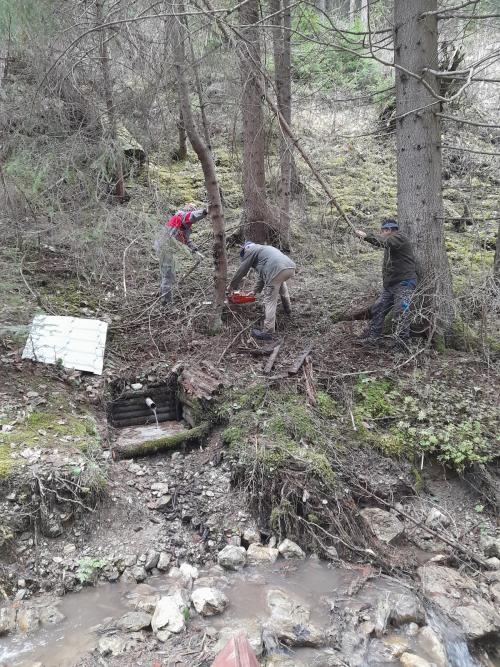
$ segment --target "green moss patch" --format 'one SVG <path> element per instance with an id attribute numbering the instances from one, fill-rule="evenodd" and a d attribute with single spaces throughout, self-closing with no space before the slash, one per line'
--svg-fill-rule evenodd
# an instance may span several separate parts
<path id="1" fill-rule="evenodd" d="M 498 415 L 494 388 L 474 386 L 469 375 L 459 368 L 450 372 L 447 380 L 421 377 L 412 382 L 405 378 L 399 380 L 368 378 L 362 379 L 355 385 L 353 413 L 358 427 L 355 438 L 365 445 L 377 448 L 387 455 L 404 456 L 417 461 L 425 454 L 460 471 L 475 462 L 486 462 L 498 456 L 500 449 L 500 435 L 498 431 Z"/>
<path id="2" fill-rule="evenodd" d="M 15 424 L 12 431 L 0 434 L 0 474 L 9 472 L 15 460 L 10 457 L 10 451 L 27 447 L 50 448 L 56 448 L 75 447 L 83 452 L 95 451 L 96 447 L 100 447 L 98 431 L 94 419 L 88 415 L 81 416 L 65 413 L 64 418 L 60 412 L 46 412 L 37 410 L 31 413 L 22 421 Z"/>

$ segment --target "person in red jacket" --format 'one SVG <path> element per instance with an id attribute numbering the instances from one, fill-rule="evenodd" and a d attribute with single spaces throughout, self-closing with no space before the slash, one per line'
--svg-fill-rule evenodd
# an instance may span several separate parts
<path id="1" fill-rule="evenodd" d="M 176 278 L 175 263 L 175 256 L 180 249 L 203 258 L 203 254 L 199 250 L 195 243 L 190 238 L 192 225 L 207 216 L 209 208 L 197 209 L 195 203 L 188 203 L 166 222 L 161 238 L 157 239 L 156 246 L 160 264 L 160 295 L 164 304 L 168 304 L 172 302 L 173 297 L 172 293 Z"/>

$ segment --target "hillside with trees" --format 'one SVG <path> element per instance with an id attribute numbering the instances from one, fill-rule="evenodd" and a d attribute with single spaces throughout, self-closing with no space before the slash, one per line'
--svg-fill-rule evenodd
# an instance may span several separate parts
<path id="1" fill-rule="evenodd" d="M 182 0 L 0 0 L 0 666 L 210 665 L 233 634 L 243 631 L 262 666 L 343 665 L 500 665 L 500 419 L 500 210 L 499 206 L 500 10 L 497 0 L 268 0 Z"/>

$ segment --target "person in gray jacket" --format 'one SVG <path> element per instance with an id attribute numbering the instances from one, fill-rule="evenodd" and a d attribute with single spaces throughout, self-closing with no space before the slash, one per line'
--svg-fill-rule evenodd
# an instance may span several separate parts
<path id="1" fill-rule="evenodd" d="M 263 331 L 256 329 L 252 329 L 252 335 L 259 340 L 272 340 L 275 327 L 278 295 L 280 295 L 284 310 L 287 315 L 291 314 L 291 303 L 287 285 L 287 281 L 294 276 L 296 267 L 295 263 L 278 249 L 272 246 L 263 245 L 247 241 L 243 245 L 240 253 L 241 265 L 229 284 L 229 291 L 235 291 L 250 269 L 254 269 L 258 276 L 258 280 L 255 291 L 258 293 L 263 291 L 265 314 Z"/>

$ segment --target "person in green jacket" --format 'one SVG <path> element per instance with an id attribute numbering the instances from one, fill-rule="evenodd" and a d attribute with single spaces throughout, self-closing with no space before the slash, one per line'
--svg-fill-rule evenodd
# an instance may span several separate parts
<path id="1" fill-rule="evenodd" d="M 384 249 L 384 255 L 382 272 L 383 280 L 383 291 L 372 307 L 372 318 L 369 328 L 362 338 L 367 344 L 372 344 L 378 341 L 382 333 L 384 320 L 389 311 L 393 308 L 395 317 L 398 321 L 397 334 L 400 343 L 405 344 L 410 338 L 410 324 L 409 311 L 413 293 L 417 284 L 417 275 L 414 255 L 412 246 L 408 238 L 399 232 L 399 227 L 396 221 L 392 219 L 385 219 L 382 223 L 379 234 L 356 230 L 357 236 L 376 247 Z"/>
<path id="2" fill-rule="evenodd" d="M 254 269 L 258 276 L 258 280 L 255 291 L 258 293 L 263 292 L 265 315 L 263 331 L 256 329 L 251 330 L 253 337 L 260 340 L 272 340 L 275 329 L 276 313 L 278 296 L 280 295 L 284 310 L 287 315 L 291 314 L 291 304 L 287 285 L 287 281 L 294 276 L 296 267 L 295 263 L 278 249 L 272 246 L 259 244 L 247 241 L 243 244 L 240 254 L 241 264 L 231 281 L 229 287 L 230 292 L 236 290 L 250 269 Z"/>

